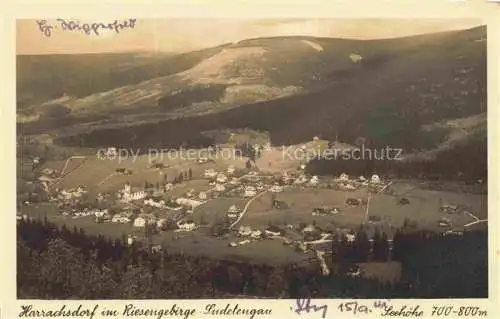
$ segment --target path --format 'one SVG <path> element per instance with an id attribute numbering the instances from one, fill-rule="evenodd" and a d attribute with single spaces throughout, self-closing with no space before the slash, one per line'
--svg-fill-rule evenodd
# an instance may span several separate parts
<path id="1" fill-rule="evenodd" d="M 111 173 L 98 183 L 97 186 L 99 186 L 103 184 L 105 182 L 110 178 L 113 176 L 117 175 L 117 173 Z"/>
<path id="2" fill-rule="evenodd" d="M 467 211 L 463 213 L 473 218 L 475 222 L 476 221 L 479 221 L 480 219 L 478 217 Z"/>
<path id="3" fill-rule="evenodd" d="M 86 157 L 84 156 L 71 156 L 69 157 L 68 157 L 62 170 L 61 171 L 60 176 L 63 176 L 68 165 L 71 159 L 86 159 Z"/>
<path id="4" fill-rule="evenodd" d="M 367 201 L 367 205 L 365 210 L 364 221 L 362 222 L 366 223 L 368 219 L 369 213 L 369 208 L 371 196 L 371 192 L 369 192 L 368 195 Z M 383 193 L 389 186 L 393 184 L 393 182 L 391 181 L 380 190 L 376 195 L 379 195 Z"/>
<path id="5" fill-rule="evenodd" d="M 487 219 L 482 219 L 484 220 L 477 220 L 464 225 L 463 227 L 467 227 L 480 223 L 487 222 Z"/>
<path id="6" fill-rule="evenodd" d="M 322 275 L 324 276 L 328 276 L 330 273 L 330 271 L 328 267 L 324 258 L 325 251 L 315 250 L 316 255 L 321 267 Z"/>
<path id="7" fill-rule="evenodd" d="M 64 179 L 69 176 L 73 173 L 85 163 L 87 159 L 87 157 L 83 156 L 72 156 L 67 159 L 60 176 L 52 185 L 50 185 L 51 188 L 58 184 L 59 183 Z M 65 174 L 64 173 L 64 172 L 66 169 L 70 160 L 73 159 L 78 159 L 76 158 L 84 159 L 83 161 L 72 170 L 69 172 Z"/>
<path id="8" fill-rule="evenodd" d="M 383 192 L 390 186 L 394 183 L 392 181 L 390 182 L 381 189 L 377 194 L 381 194 Z M 414 189 L 410 190 L 410 191 L 414 191 L 412 190 Z"/>
<path id="9" fill-rule="evenodd" d="M 261 196 L 269 191 L 269 188 L 268 188 L 255 196 L 248 201 L 245 206 L 237 220 L 232 224 L 230 225 L 229 229 L 232 229 L 235 225 L 239 223 L 244 216 L 250 205 L 254 200 Z"/>

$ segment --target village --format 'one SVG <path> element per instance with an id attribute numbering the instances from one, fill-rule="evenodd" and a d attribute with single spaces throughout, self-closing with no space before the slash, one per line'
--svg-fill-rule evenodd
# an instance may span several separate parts
<path id="1" fill-rule="evenodd" d="M 227 242 L 227 247 L 237 250 L 263 240 L 271 240 L 281 242 L 284 249 L 289 249 L 297 253 L 315 254 L 320 263 L 330 248 L 333 238 L 343 238 L 349 242 L 355 242 L 357 226 L 364 225 L 368 231 L 379 228 L 390 233 L 393 220 L 403 220 L 397 216 L 393 218 L 378 213 L 377 202 L 382 196 L 389 197 L 393 206 L 402 211 L 411 211 L 412 201 L 409 190 L 398 195 L 391 194 L 394 181 L 383 179 L 376 174 L 369 176 L 350 176 L 346 173 L 333 177 L 312 176 L 306 173 L 306 163 L 301 163 L 294 169 L 282 170 L 278 172 L 262 171 L 247 161 L 246 166 L 224 165 L 215 165 L 213 160 L 201 157 L 182 170 L 173 178 L 168 178 L 164 172 L 167 165 L 155 162 L 151 166 L 165 177 L 155 183 L 138 183 L 124 182 L 117 191 L 96 193 L 92 188 L 82 185 L 67 189 L 53 186 L 58 174 L 57 170 L 45 168 L 40 169 L 39 183 L 47 195 L 46 201 L 56 206 L 56 212 L 63 221 L 74 221 L 84 219 L 95 224 L 124 225 L 128 244 L 132 245 L 136 241 L 147 242 L 150 237 L 165 234 L 199 233 L 209 237 L 221 238 Z M 434 216 L 434 226 L 444 234 L 460 235 L 463 231 L 463 224 L 472 224 L 483 221 L 462 205 L 445 201 L 439 198 L 439 216 Z M 114 173 L 126 177 L 132 175 L 132 170 L 117 167 Z M 29 218 L 26 214 L 19 212 L 18 219 Z M 160 250 L 162 245 L 156 244 L 153 249 Z M 24 206 L 33 206 L 31 202 L 25 201 Z M 462 222 L 463 216 L 470 218 Z M 284 218 L 273 218 L 278 215 Z"/>

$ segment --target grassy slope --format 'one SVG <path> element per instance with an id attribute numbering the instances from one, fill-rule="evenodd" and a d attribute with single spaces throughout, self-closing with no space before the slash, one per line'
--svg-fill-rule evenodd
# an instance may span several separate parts
<path id="1" fill-rule="evenodd" d="M 133 85 L 149 79 L 177 73 L 190 68 L 201 61 L 220 51 L 223 46 L 181 54 L 169 54 L 165 53 L 153 54 L 128 53 L 66 55 L 43 55 L 39 56 L 27 55 L 18 55 L 16 60 L 17 72 L 17 86 L 18 108 L 22 108 L 32 104 L 43 102 L 60 97 L 64 94 L 77 97 L 83 97 L 94 93 L 107 91 L 126 85 Z"/>

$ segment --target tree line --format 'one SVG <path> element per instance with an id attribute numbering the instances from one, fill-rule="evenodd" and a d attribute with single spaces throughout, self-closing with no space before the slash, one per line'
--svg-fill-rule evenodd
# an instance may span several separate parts
<path id="1" fill-rule="evenodd" d="M 393 260 L 400 261 L 403 269 L 401 280 L 395 283 L 386 283 L 373 279 L 349 277 L 343 270 L 333 272 L 328 276 L 320 276 L 319 265 L 305 266 L 297 263 L 269 264 L 218 259 L 170 252 L 165 247 L 160 251 L 147 249 L 138 242 L 128 246 L 125 238 L 114 240 L 102 236 L 87 235 L 83 229 L 60 227 L 45 220 L 18 221 L 17 230 L 17 286 L 19 298 L 34 299 L 173 299 L 196 298 L 229 298 L 244 295 L 259 297 L 290 298 L 302 297 L 323 298 L 404 298 L 486 297 L 488 289 L 487 266 L 487 236 L 485 232 L 472 232 L 459 236 L 443 236 L 433 233 L 402 229 L 396 233 L 393 243 Z M 348 265 L 353 261 L 372 260 L 386 261 L 388 248 L 384 245 L 370 249 L 365 246 L 365 237 L 351 247 L 341 239 L 332 256 L 337 264 Z"/>

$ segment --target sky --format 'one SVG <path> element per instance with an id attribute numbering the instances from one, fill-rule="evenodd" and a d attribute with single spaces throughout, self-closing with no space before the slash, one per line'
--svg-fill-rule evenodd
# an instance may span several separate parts
<path id="1" fill-rule="evenodd" d="M 203 19 L 155 19 L 137 20 L 133 28 L 125 29 L 118 33 L 110 31 L 103 32 L 99 35 L 87 35 L 82 32 L 66 31 L 62 30 L 60 22 L 53 20 L 47 20 L 47 25 L 52 25 L 58 27 L 53 29 L 50 37 L 45 37 L 39 28 L 37 20 L 17 20 L 16 27 L 16 54 L 69 54 L 143 51 L 156 52 L 184 52 L 257 37 L 300 35 L 323 37 L 363 39 L 376 39 L 400 37 L 428 33 L 471 28 L 483 24 L 478 20 L 451 19 L 447 20 L 439 19 L 398 20 L 380 19 L 269 19 L 251 20 L 235 19 L 231 20 Z M 111 23 L 115 20 L 98 21 L 78 20 L 82 23 Z"/>

